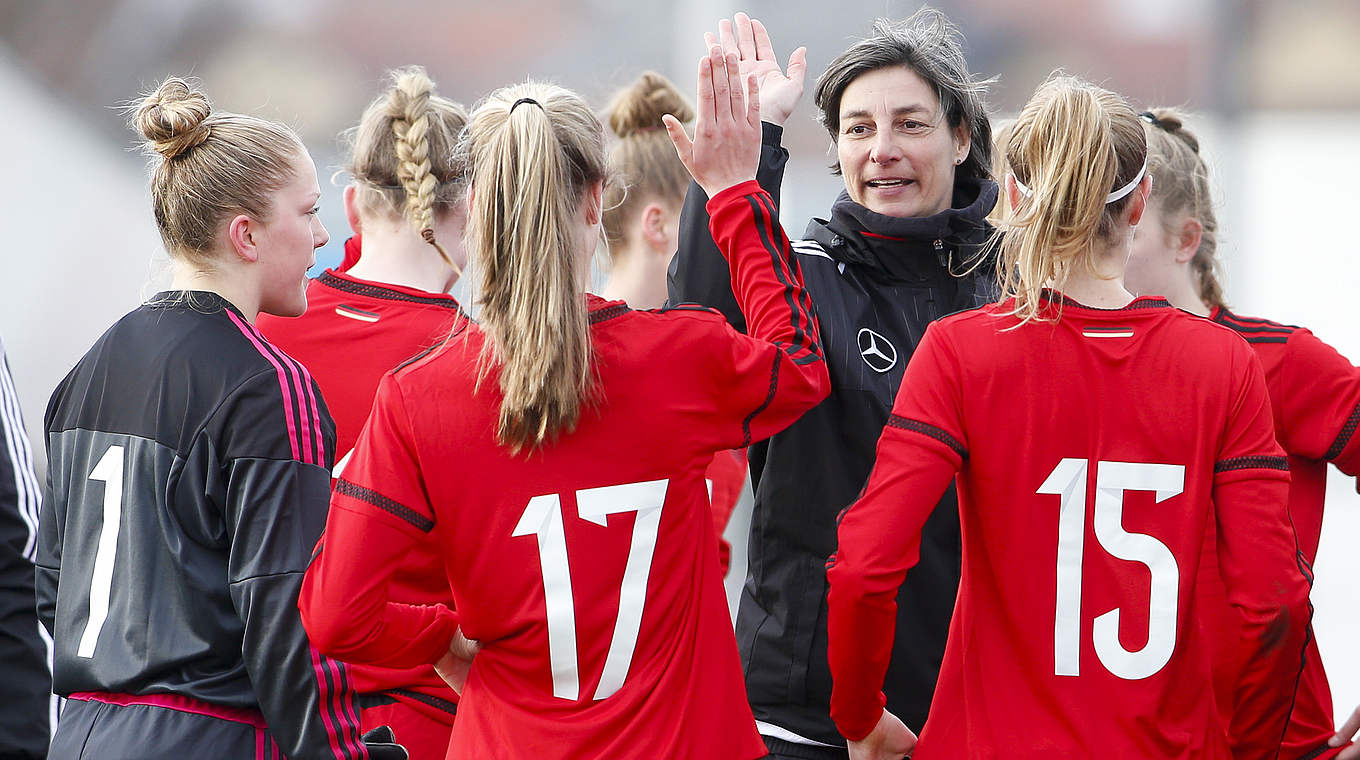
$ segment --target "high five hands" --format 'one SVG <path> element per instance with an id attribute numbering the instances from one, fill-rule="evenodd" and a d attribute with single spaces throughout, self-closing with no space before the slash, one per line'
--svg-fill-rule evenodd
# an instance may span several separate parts
<path id="1" fill-rule="evenodd" d="M 737 13 L 732 21 L 723 18 L 719 23 L 719 32 L 717 38 L 710 32 L 705 33 L 706 46 L 721 45 L 725 53 L 737 53 L 740 72 L 744 75 L 755 75 L 759 85 L 763 120 L 781 126 L 785 123 L 803 92 L 806 72 L 806 47 L 799 47 L 789 56 L 787 70 L 781 70 L 768 32 L 760 21 L 752 19 L 745 13 Z"/>
<path id="2" fill-rule="evenodd" d="M 697 114 L 692 141 L 679 121 L 669 114 L 662 118 L 683 164 L 710 198 L 722 190 L 755 178 L 760 156 L 761 136 L 759 83 L 755 73 L 748 75 L 744 93 L 738 55 L 734 52 L 724 53 L 720 46 L 713 45 L 698 65 Z"/>

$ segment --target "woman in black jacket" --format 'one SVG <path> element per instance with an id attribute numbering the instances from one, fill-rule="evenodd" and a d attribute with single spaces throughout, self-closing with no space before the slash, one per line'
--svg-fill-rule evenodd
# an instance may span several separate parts
<path id="1" fill-rule="evenodd" d="M 996 276 L 983 251 L 991 230 L 984 219 L 996 201 L 997 187 L 989 175 L 991 136 L 983 102 L 986 83 L 968 73 L 958 30 L 940 13 L 926 8 L 899 25 L 879 20 L 870 35 L 836 57 L 818 81 L 815 102 L 838 151 L 835 171 L 845 179 L 845 189 L 833 204 L 829 220 L 813 219 L 793 250 L 820 322 L 820 337 L 833 381 L 831 396 L 788 429 L 750 451 L 755 495 L 747 575 L 736 623 L 749 697 L 761 732 L 775 758 L 845 758 L 845 744 L 829 718 L 830 676 L 826 658 L 826 559 L 835 549 L 836 515 L 856 497 L 866 479 L 906 363 L 930 320 L 990 301 Z M 916 730 L 924 723 L 936 681 L 959 578 L 960 544 L 956 497 L 951 486 L 925 528 L 920 564 L 909 573 L 899 595 L 896 641 L 885 687 L 889 709 Z M 787 153 L 780 145 L 783 124 L 801 93 L 804 67 L 802 49 L 791 55 L 787 71 L 780 70 L 764 27 L 739 13 L 735 26 L 724 20 L 720 27 L 721 44 L 739 53 L 746 68 L 759 74 L 764 143 L 758 180 L 777 200 Z M 726 265 L 709 236 L 702 190 L 692 185 L 681 218 L 680 246 L 669 273 L 669 300 L 696 302 L 721 309 L 739 330 L 743 325 L 731 293 Z"/>

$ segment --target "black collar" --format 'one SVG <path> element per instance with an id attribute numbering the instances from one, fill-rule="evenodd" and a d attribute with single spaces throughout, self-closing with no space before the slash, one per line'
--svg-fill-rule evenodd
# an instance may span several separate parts
<path id="1" fill-rule="evenodd" d="M 837 261 L 864 265 L 884 270 L 892 274 L 900 274 L 904 258 L 927 256 L 935 258 L 940 266 L 947 266 L 959 273 L 968 266 L 981 250 L 991 235 L 992 229 L 986 220 L 998 197 L 998 186 L 989 180 L 960 179 L 956 184 L 952 207 L 928 217 L 899 218 L 876 213 L 853 201 L 844 190 L 833 205 L 830 221 L 813 219 L 805 235 L 815 240 Z"/>

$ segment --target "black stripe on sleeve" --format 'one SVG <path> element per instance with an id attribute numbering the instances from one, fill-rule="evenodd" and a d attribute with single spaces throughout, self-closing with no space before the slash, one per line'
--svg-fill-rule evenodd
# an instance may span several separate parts
<path id="1" fill-rule="evenodd" d="M 383 694 L 398 696 L 424 704 L 452 715 L 457 715 L 457 703 L 424 693 L 405 689 L 389 689 Z"/>
<path id="2" fill-rule="evenodd" d="M 416 511 L 382 495 L 372 490 L 341 478 L 337 480 L 334 488 L 337 493 L 343 494 L 377 507 L 409 523 L 423 532 L 429 533 L 434 526 L 434 521 L 422 515 Z"/>
<path id="3" fill-rule="evenodd" d="M 1277 456 L 1245 456 L 1226 459 L 1215 463 L 1213 470 L 1215 474 L 1224 472 L 1248 469 L 1270 469 L 1284 471 L 1289 471 L 1287 457 Z"/>
<path id="4" fill-rule="evenodd" d="M 629 307 L 625 304 L 614 304 L 589 313 L 588 318 L 588 324 L 593 325 L 624 315 L 630 311 Z"/>
<path id="5" fill-rule="evenodd" d="M 968 459 L 968 452 L 962 443 L 948 432 L 936 426 L 916 420 L 903 417 L 896 414 L 890 414 L 886 425 L 924 435 L 935 439 L 947 445 L 964 459 Z"/>
<path id="6" fill-rule="evenodd" d="M 1340 456 L 1347 446 L 1360 424 L 1360 404 L 1356 405 L 1334 442 L 1324 455 L 1324 460 L 1333 460 Z"/>
<path id="7" fill-rule="evenodd" d="M 755 194 L 746 197 L 750 205 L 760 241 L 770 255 L 776 277 L 784 288 L 785 301 L 791 313 L 790 318 L 795 333 L 792 343 L 786 350 L 791 356 L 804 349 L 820 354 L 821 350 L 809 334 L 811 325 L 806 322 L 806 313 L 794 300 L 794 290 L 782 249 L 774 241 L 773 227 L 777 226 L 777 221 L 771 222 L 770 211 L 765 205 L 766 196 L 762 194 Z"/>
<path id="8" fill-rule="evenodd" d="M 1249 325 L 1237 324 L 1221 320 L 1219 324 L 1223 324 L 1240 333 L 1246 334 L 1269 333 L 1289 335 L 1296 331 L 1292 328 L 1267 325 Z"/>
<path id="9" fill-rule="evenodd" d="M 1236 314 L 1222 307 L 1214 321 L 1239 329 L 1252 325 L 1266 326 L 1291 331 L 1295 331 L 1302 328 L 1292 325 L 1288 325 L 1264 318 L 1244 317 Z"/>
<path id="10" fill-rule="evenodd" d="M 755 417 L 763 411 L 772 403 L 777 389 L 781 354 L 776 350 L 774 354 L 774 361 L 772 367 L 769 387 L 767 395 L 763 403 L 746 417 L 742 422 L 743 438 L 742 448 L 748 447 L 752 443 L 751 424 Z"/>

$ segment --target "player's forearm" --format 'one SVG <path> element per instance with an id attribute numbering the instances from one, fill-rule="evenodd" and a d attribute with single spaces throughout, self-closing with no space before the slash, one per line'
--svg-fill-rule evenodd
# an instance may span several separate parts
<path id="1" fill-rule="evenodd" d="M 708 204 L 713 237 L 728 260 L 732 274 L 732 287 L 747 323 L 747 333 L 752 337 L 778 344 L 798 363 L 822 356 L 818 332 L 810 297 L 804 287 L 800 272 L 792 265 L 789 242 L 781 229 L 773 199 L 754 182 L 746 182 L 719 192 Z"/>
<path id="2" fill-rule="evenodd" d="M 836 576 L 834 567 L 827 573 L 831 582 L 828 598 L 828 660 L 833 681 L 830 709 L 832 718 L 842 736 L 852 741 L 861 740 L 871 732 L 881 716 L 885 703 L 882 687 L 891 656 L 896 619 L 896 588 L 891 592 L 869 593 L 847 573 Z"/>
<path id="3" fill-rule="evenodd" d="M 409 668 L 434 663 L 443 653 L 459 622 L 455 613 L 443 605 L 411 605 L 388 602 L 387 590 L 393 570 L 416 545 L 414 537 L 386 522 L 337 504 L 333 505 L 322 545 L 306 576 L 298 606 L 311 641 L 321 652 L 350 662 Z"/>
<path id="4" fill-rule="evenodd" d="M 1213 494 L 1218 523 L 1219 561 L 1228 599 L 1242 616 L 1243 670 L 1239 677 L 1230 735 L 1237 757 L 1273 757 L 1290 712 L 1303 661 L 1311 609 L 1308 603 L 1309 582 L 1285 508 L 1288 487 L 1281 471 L 1239 471 L 1220 475 Z"/>

